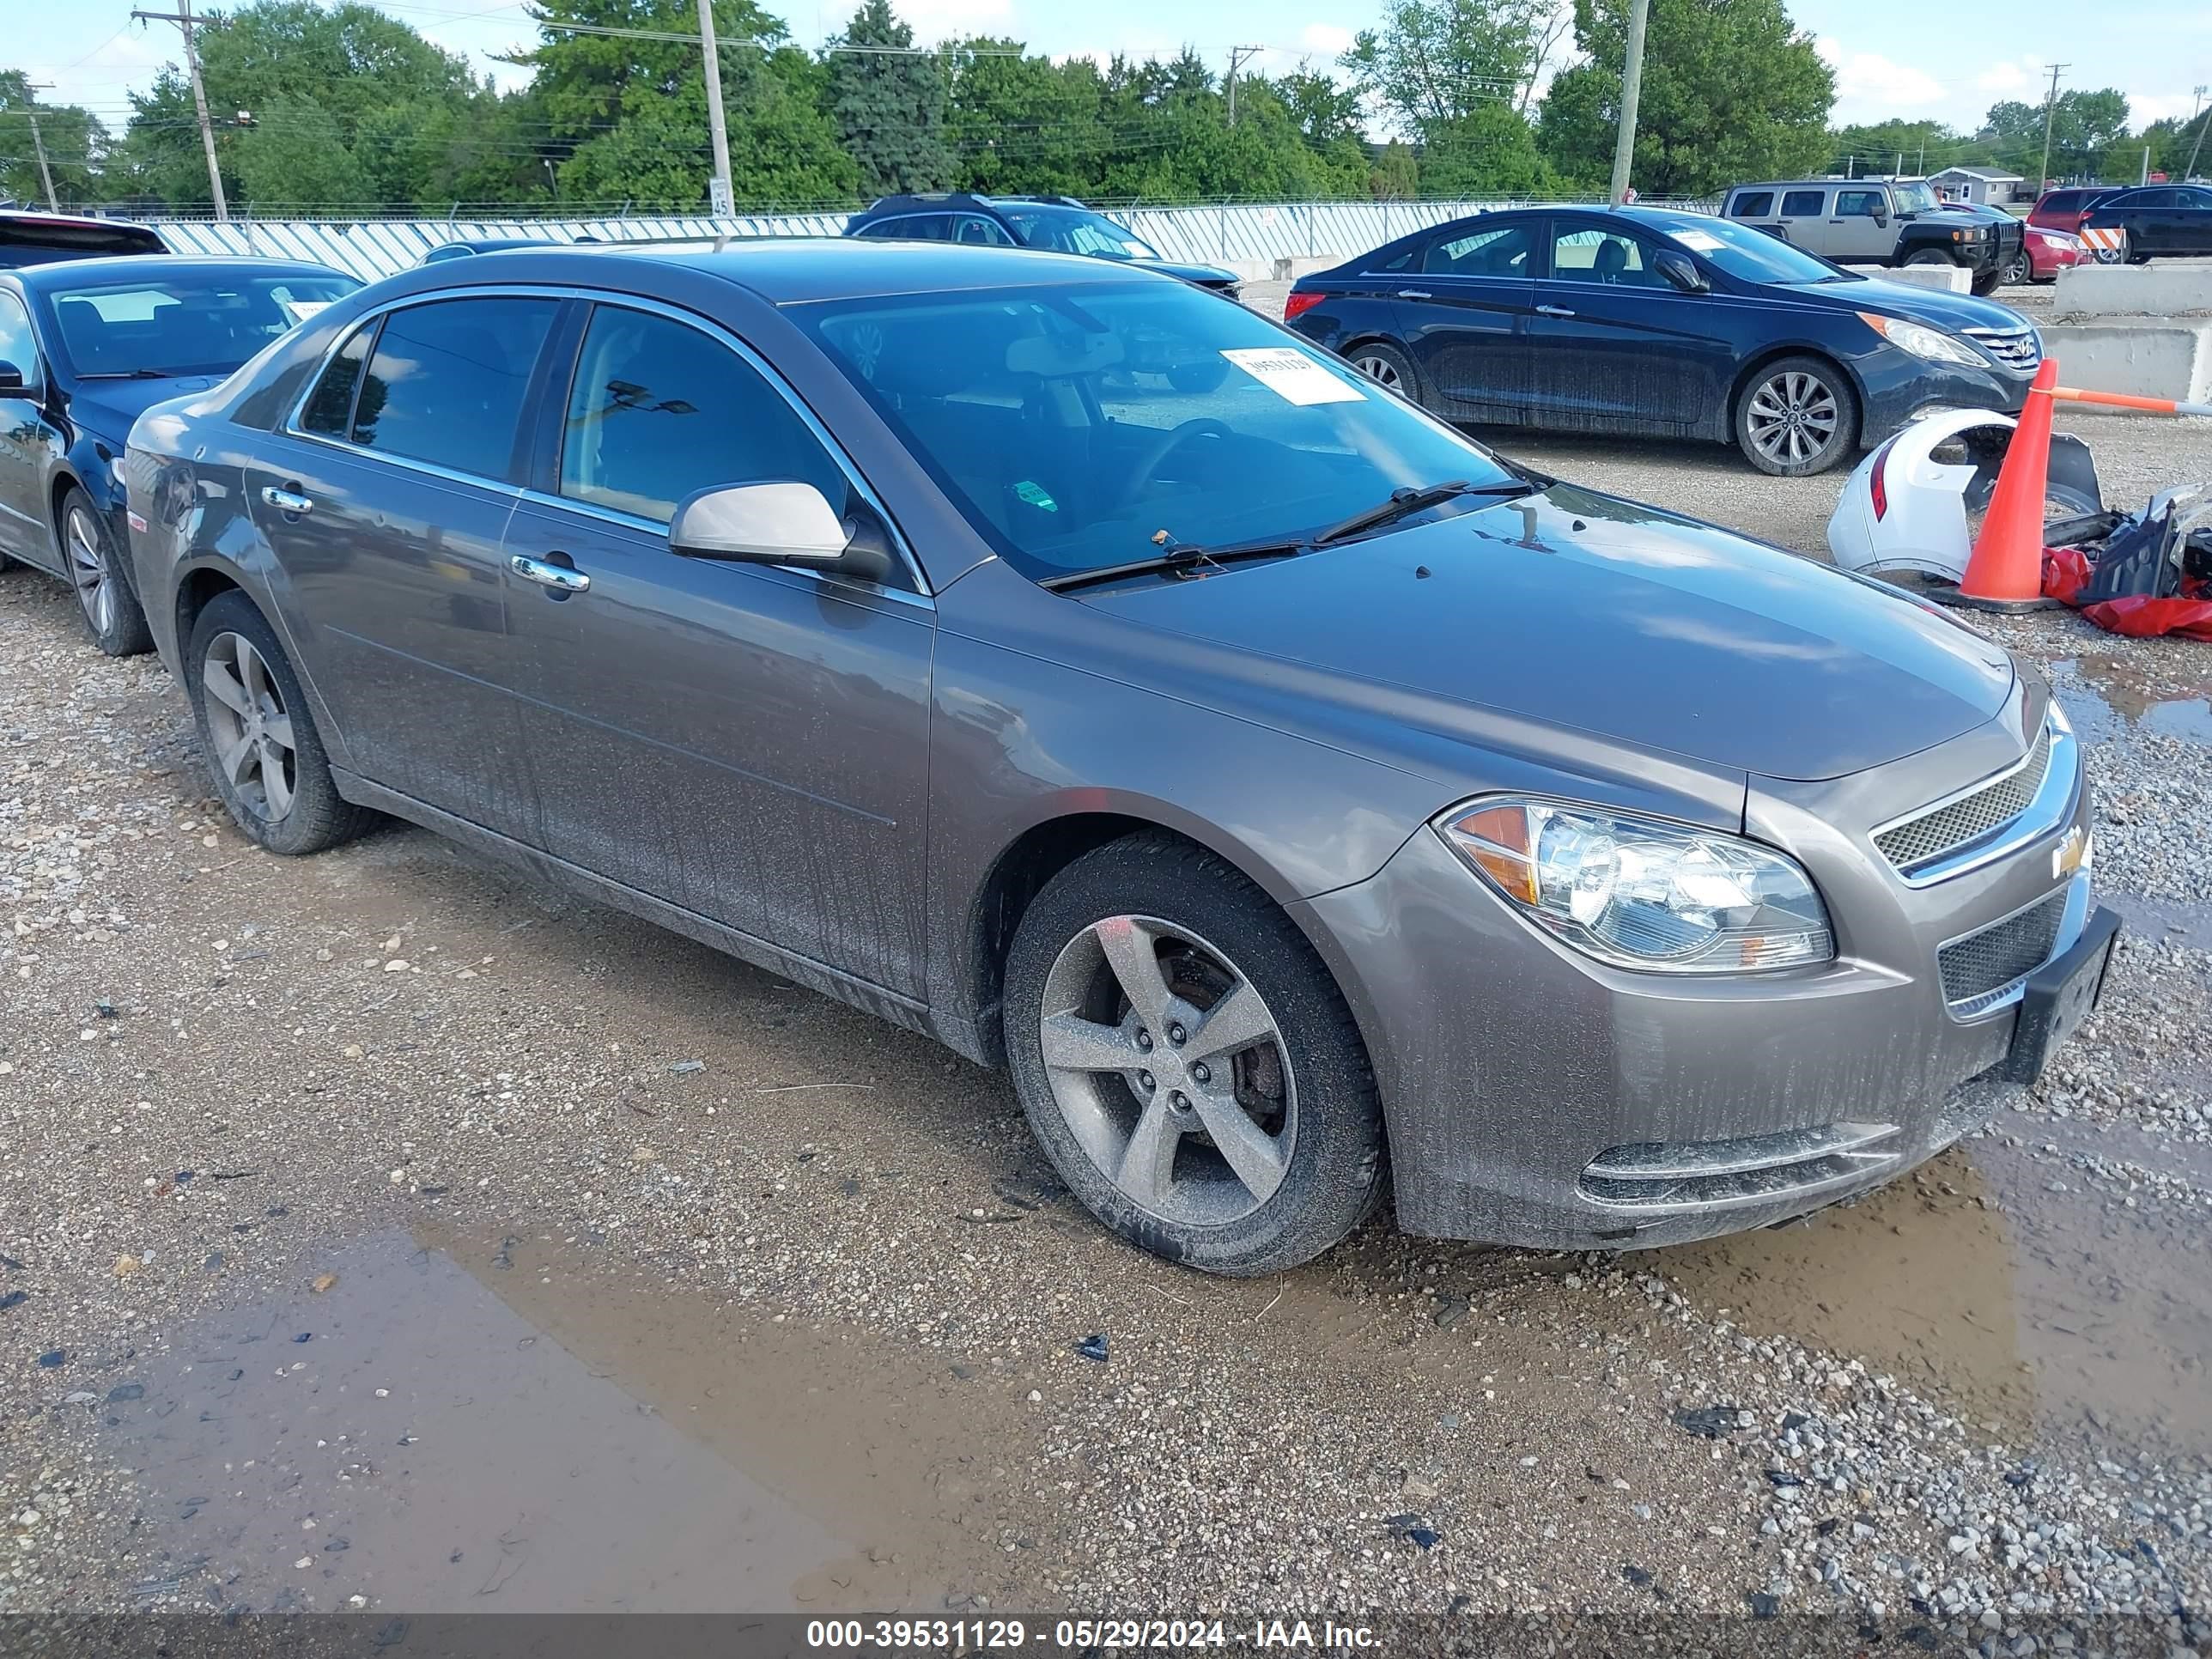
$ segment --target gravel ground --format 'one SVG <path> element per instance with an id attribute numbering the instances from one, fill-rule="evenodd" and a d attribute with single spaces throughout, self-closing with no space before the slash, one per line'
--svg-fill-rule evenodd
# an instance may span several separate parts
<path id="1" fill-rule="evenodd" d="M 193 766 L 185 702 L 154 660 L 109 661 L 85 645 L 64 590 L 19 568 L 0 580 L 0 1610 L 850 1607 L 1290 1615 L 1574 1612 L 1832 1615 L 1986 1653 L 2113 1647 L 2123 1628 L 2163 1651 L 2204 1648 L 2212 1569 L 2212 1121 L 2202 1036 L 2212 1012 L 2212 657 L 2203 646 L 2115 640 L 2063 615 L 1990 624 L 2056 676 L 2100 779 L 2100 876 L 2134 925 L 2106 1004 L 2022 1109 L 1881 1194 L 1777 1233 L 1625 1260 L 1521 1254 L 1403 1237 L 1381 1222 L 1317 1264 L 1257 1285 L 1178 1273 L 1101 1235 L 1046 1174 L 1002 1078 L 648 927 L 520 885 L 423 833 L 396 827 L 313 860 L 269 859 L 230 830 Z M 1503 447 L 1554 471 L 1815 552 L 1838 481 L 1762 479 L 1722 450 L 1509 440 Z M 2212 471 L 2212 432 L 2096 422 L 2089 429 L 2114 497 Z"/>

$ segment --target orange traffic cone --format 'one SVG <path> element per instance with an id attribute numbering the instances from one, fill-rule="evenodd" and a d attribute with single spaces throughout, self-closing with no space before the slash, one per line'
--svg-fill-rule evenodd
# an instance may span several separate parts
<path id="1" fill-rule="evenodd" d="M 2036 374 L 2000 470 L 1982 527 L 1955 596 L 1955 603 L 1992 611 L 2015 611 L 2040 608 L 2055 603 L 2042 595 L 2045 511 L 2057 371 L 2056 360 L 2045 357 Z"/>

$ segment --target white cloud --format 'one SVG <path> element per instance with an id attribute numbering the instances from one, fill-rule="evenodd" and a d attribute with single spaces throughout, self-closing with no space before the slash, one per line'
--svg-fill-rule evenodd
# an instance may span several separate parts
<path id="1" fill-rule="evenodd" d="M 2127 95 L 2131 125 L 2139 129 L 2148 123 L 2166 118 L 2186 119 L 2203 107 L 2191 94 L 2178 91 L 2168 93 L 2128 92 Z"/>
<path id="2" fill-rule="evenodd" d="M 1974 77 L 1973 85 L 1979 90 L 2007 98 L 2018 98 L 2044 83 L 2048 69 L 2033 59 L 2024 58 L 2017 60 L 2001 60 L 1990 64 Z"/>
<path id="3" fill-rule="evenodd" d="M 1332 23 L 1315 22 L 1306 26 L 1301 35 L 1301 43 L 1308 51 L 1333 60 L 1352 46 L 1354 36 L 1351 29 Z"/>
<path id="4" fill-rule="evenodd" d="M 1816 42 L 1817 50 L 1835 72 L 1839 113 L 1850 118 L 1870 112 L 1893 113 L 1925 108 L 1943 102 L 1947 92 L 1943 83 L 1925 71 L 1874 52 L 1848 51 L 1832 37 L 1822 36 Z"/>

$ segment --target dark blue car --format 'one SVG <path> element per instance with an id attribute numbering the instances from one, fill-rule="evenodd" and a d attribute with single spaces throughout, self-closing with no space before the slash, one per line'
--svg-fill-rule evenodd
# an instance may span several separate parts
<path id="1" fill-rule="evenodd" d="M 356 278 L 307 263 L 147 255 L 43 264 L 0 272 L 0 564 L 12 557 L 71 582 L 93 640 L 111 656 L 149 650 L 151 640 L 130 579 L 124 484 L 118 473 L 132 422 L 153 404 L 213 386 L 319 309 L 362 286 Z"/>
<path id="2" fill-rule="evenodd" d="M 1752 229 L 1703 216 L 1662 210 L 1538 208 L 1485 214 L 1422 230 L 1295 284 L 1285 308 L 1288 325 L 1440 415 L 1465 422 L 1735 442 L 1762 471 L 1791 477 L 1825 471 L 1932 406 L 2020 410 L 2043 350 L 2039 333 L 2015 312 L 1988 301 L 1860 276 Z"/>

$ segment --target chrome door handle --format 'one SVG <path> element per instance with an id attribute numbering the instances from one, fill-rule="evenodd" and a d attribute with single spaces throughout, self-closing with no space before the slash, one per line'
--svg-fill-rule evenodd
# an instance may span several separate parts
<path id="1" fill-rule="evenodd" d="M 311 497 L 295 491 L 274 486 L 264 486 L 260 492 L 262 500 L 270 507 L 289 514 L 302 514 L 312 512 L 314 503 Z"/>
<path id="2" fill-rule="evenodd" d="M 575 569 L 519 555 L 510 556 L 509 568 L 520 578 L 555 591 L 557 595 L 581 594 L 590 591 L 589 576 Z"/>
<path id="3" fill-rule="evenodd" d="M 1433 297 L 1430 291 L 1409 289 L 1397 290 L 1395 297 L 1416 301 L 1428 300 Z"/>
<path id="4" fill-rule="evenodd" d="M 1539 314 L 1557 318 L 1572 318 L 1577 314 L 1573 310 L 1548 305 L 1539 305 L 1534 308 Z"/>

